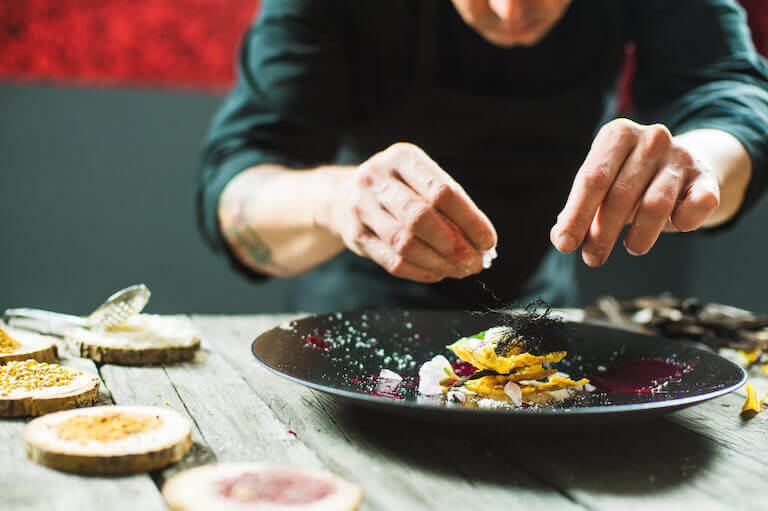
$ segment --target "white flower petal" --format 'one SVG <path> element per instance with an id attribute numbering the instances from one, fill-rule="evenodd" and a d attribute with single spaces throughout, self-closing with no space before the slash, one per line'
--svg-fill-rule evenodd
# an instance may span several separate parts
<path id="1" fill-rule="evenodd" d="M 389 379 L 393 380 L 402 381 L 402 376 L 395 372 L 387 369 L 381 369 L 380 374 L 379 372 L 378 378 L 383 379 Z"/>
<path id="2" fill-rule="evenodd" d="M 387 369 L 382 369 L 375 381 L 375 388 L 374 395 L 381 397 L 397 397 L 397 390 L 403 378 L 397 373 Z"/>
<path id="3" fill-rule="evenodd" d="M 450 363 L 443 355 L 438 355 L 422 365 L 419 371 L 419 382 L 418 391 L 425 395 L 438 395 L 445 389 L 438 383 L 447 378 L 446 369 L 452 370 Z"/>
<path id="4" fill-rule="evenodd" d="M 504 387 L 504 392 L 509 396 L 513 403 L 517 406 L 522 406 L 522 393 L 520 388 L 515 382 L 509 381 Z"/>

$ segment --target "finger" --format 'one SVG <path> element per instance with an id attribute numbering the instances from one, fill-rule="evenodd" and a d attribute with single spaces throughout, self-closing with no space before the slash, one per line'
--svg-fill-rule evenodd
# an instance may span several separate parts
<path id="1" fill-rule="evenodd" d="M 647 127 L 640 141 L 631 152 L 617 175 L 597 213 L 590 228 L 590 232 L 584 244 L 583 257 L 587 265 L 594 267 L 602 265 L 608 258 L 621 232 L 628 220 L 632 217 L 638 203 L 657 170 L 660 161 L 667 156 L 672 139 L 671 135 L 665 127 L 658 125 Z"/>
<path id="2" fill-rule="evenodd" d="M 635 143 L 638 125 L 630 121 L 622 119 L 609 123 L 600 130 L 583 164 L 577 173 L 566 204 L 550 234 L 553 245 L 561 252 L 569 253 L 577 249 L 585 238 L 600 205 L 603 201 L 615 178 Z"/>
<path id="3" fill-rule="evenodd" d="M 459 228 L 473 246 L 482 251 L 488 250 L 497 245 L 497 234 L 491 222 L 458 183 L 425 154 L 423 158 L 416 160 L 411 160 L 412 165 L 404 165 L 397 169 L 397 173 L 404 183 L 411 188 L 439 211 L 455 225 Z"/>
<path id="4" fill-rule="evenodd" d="M 442 277 L 431 271 L 406 260 L 401 256 L 397 254 L 382 240 L 377 237 L 371 232 L 369 236 L 363 238 L 360 242 L 365 255 L 374 261 L 391 274 L 400 278 L 411 280 L 424 283 L 433 283 L 441 281 Z"/>
<path id="5" fill-rule="evenodd" d="M 669 221 L 672 213 L 682 189 L 683 181 L 682 170 L 673 166 L 665 166 L 657 174 L 643 196 L 633 222 L 628 229 L 624 239 L 624 244 L 628 252 L 633 255 L 642 255 L 647 253 L 655 243 L 662 231 Z"/>
<path id="6" fill-rule="evenodd" d="M 446 277 L 461 278 L 468 276 L 470 272 L 452 263 L 435 251 L 404 226 L 399 223 L 389 212 L 380 207 L 378 203 L 374 203 L 372 207 L 361 209 L 361 220 L 377 237 L 389 245 L 390 249 L 407 260 L 440 276 Z"/>
<path id="7" fill-rule="evenodd" d="M 701 173 L 692 177 L 690 181 L 686 186 L 672 214 L 671 221 L 676 229 L 683 232 L 691 231 L 699 228 L 716 209 L 719 205 L 719 187 L 715 178 L 708 174 Z"/>
<path id="8" fill-rule="evenodd" d="M 453 263 L 473 273 L 481 272 L 482 266 L 482 255 L 457 226 L 405 184 L 391 178 L 383 185 L 377 197 L 382 206 L 403 224 L 409 227 L 415 235 L 435 250 L 439 254 Z"/>

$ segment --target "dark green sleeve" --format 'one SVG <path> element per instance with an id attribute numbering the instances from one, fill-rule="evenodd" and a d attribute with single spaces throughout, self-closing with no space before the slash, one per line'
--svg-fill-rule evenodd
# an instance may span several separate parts
<path id="1" fill-rule="evenodd" d="M 235 88 L 224 101 L 213 121 L 204 146 L 198 194 L 198 211 L 200 226 L 205 237 L 216 249 L 225 247 L 219 228 L 217 212 L 220 195 L 228 182 L 245 169 L 259 164 L 274 163 L 297 168 L 318 165 L 332 160 L 339 144 L 339 134 L 346 115 L 347 84 L 342 19 L 339 0 L 264 0 L 258 20 L 244 37 L 238 60 L 238 76 Z"/>
<path id="2" fill-rule="evenodd" d="M 634 94 L 635 106 L 641 123 L 665 123 L 675 135 L 696 129 L 711 128 L 729 132 L 742 142 L 751 157 L 753 169 L 752 177 L 743 206 L 730 225 L 747 210 L 757 202 L 768 184 L 768 70 L 763 59 L 758 55 L 753 45 L 743 9 L 733 0 L 636 0 L 630 21 L 638 55 Z"/>

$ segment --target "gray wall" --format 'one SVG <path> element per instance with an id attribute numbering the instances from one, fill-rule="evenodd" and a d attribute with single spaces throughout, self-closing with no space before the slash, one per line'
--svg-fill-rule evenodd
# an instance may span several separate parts
<path id="1" fill-rule="evenodd" d="M 134 282 L 146 282 L 154 292 L 148 311 L 169 312 L 249 313 L 285 310 L 290 281 L 254 285 L 240 278 L 203 245 L 195 226 L 194 195 L 200 142 L 220 98 L 214 96 L 163 92 L 17 86 L 0 86 L 0 307 L 33 306 L 85 314 L 112 290 Z M 580 283 L 584 303 L 608 292 L 623 297 L 666 290 L 768 311 L 768 304 L 763 294 L 768 285 L 764 264 L 768 243 L 764 223 L 768 216 L 768 206 L 764 203 L 735 230 L 717 237 L 683 236 L 667 237 L 645 258 L 632 258 L 619 250 L 604 269 L 580 269 Z"/>

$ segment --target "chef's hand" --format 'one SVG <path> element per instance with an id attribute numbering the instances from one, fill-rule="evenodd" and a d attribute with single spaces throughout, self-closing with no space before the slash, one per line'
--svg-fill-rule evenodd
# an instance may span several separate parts
<path id="1" fill-rule="evenodd" d="M 717 178 L 710 168 L 674 139 L 666 127 L 658 124 L 646 126 L 624 119 L 618 119 L 605 124 L 596 137 L 586 158 L 576 176 L 566 204 L 550 234 L 553 245 L 562 252 L 569 253 L 582 246 L 582 258 L 586 264 L 593 267 L 602 265 L 608 258 L 625 224 L 630 224 L 624 238 L 624 246 L 631 255 L 642 255 L 649 251 L 663 230 L 691 231 L 699 228 L 718 207 L 720 200 L 720 190 Z"/>
<path id="2" fill-rule="evenodd" d="M 493 225 L 459 185 L 417 146 L 406 143 L 397 143 L 370 158 L 340 183 L 332 212 L 331 228 L 354 253 L 371 259 L 395 276 L 424 283 L 437 282 L 447 277 L 462 278 L 482 271 L 482 253 L 496 246 L 497 238 Z"/>

